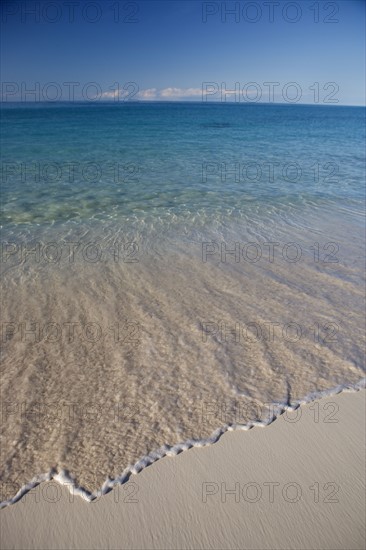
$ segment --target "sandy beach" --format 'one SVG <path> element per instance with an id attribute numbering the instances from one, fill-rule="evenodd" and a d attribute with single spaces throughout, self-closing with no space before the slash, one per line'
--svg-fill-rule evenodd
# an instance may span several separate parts
<path id="1" fill-rule="evenodd" d="M 213 446 L 192 449 L 172 458 L 163 458 L 136 475 L 131 476 L 128 482 L 92 503 L 70 493 L 68 488 L 53 481 L 39 485 L 17 503 L 1 511 L 1 549 L 8 549 L 57 549 L 131 548 L 138 549 L 207 549 L 363 549 L 365 544 L 365 390 L 354 393 L 346 392 L 317 401 L 284 414 L 267 427 L 226 433 Z"/>

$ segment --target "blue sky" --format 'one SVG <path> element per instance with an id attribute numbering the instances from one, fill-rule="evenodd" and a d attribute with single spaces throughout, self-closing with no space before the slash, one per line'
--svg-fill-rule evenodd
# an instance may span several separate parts
<path id="1" fill-rule="evenodd" d="M 237 93 L 226 94 L 226 101 L 255 101 L 258 96 L 264 101 L 313 103 L 334 102 L 345 105 L 359 105 L 365 103 L 365 2 L 361 0 L 324 1 L 302 0 L 296 2 L 261 0 L 249 1 L 205 2 L 194 0 L 139 0 L 135 2 L 102 0 L 93 2 L 82 0 L 26 1 L 28 13 L 24 12 L 24 2 L 2 0 L 1 76 L 3 101 L 54 99 L 99 99 L 182 100 L 201 101 L 203 83 L 213 83 L 204 97 L 209 101 L 220 101 L 224 97 L 222 89 L 233 90 L 237 83 Z M 275 82 L 273 96 L 266 82 Z M 36 94 L 25 94 L 26 89 L 36 89 Z M 38 4 L 39 14 L 30 13 Z M 225 12 L 236 9 L 235 15 Z M 66 82 L 78 83 L 70 87 Z"/>

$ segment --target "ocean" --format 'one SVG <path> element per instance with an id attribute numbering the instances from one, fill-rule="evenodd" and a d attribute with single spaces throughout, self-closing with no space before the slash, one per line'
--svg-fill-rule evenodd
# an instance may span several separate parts
<path id="1" fill-rule="evenodd" d="M 137 463 L 137 470 L 159 456 L 216 439 L 224 430 L 270 422 L 283 408 L 294 409 L 301 403 L 328 393 L 359 388 L 364 379 L 363 346 L 364 317 L 365 109 L 360 107 L 175 102 L 127 103 L 2 104 L 2 156 L 1 261 L 2 281 L 2 478 L 6 480 L 1 500 L 8 499 L 35 476 L 52 470 L 69 472 L 77 484 L 91 492 L 101 487 L 107 476 L 113 479 Z"/>

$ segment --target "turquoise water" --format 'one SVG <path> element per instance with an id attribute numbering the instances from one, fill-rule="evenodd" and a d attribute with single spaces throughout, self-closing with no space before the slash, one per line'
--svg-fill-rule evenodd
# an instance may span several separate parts
<path id="1" fill-rule="evenodd" d="M 168 220 L 173 216 L 194 216 L 204 224 L 223 219 L 228 215 L 239 217 L 252 209 L 285 209 L 289 206 L 302 207 L 316 205 L 343 206 L 357 213 L 362 212 L 364 195 L 364 149 L 365 129 L 363 108 L 347 107 L 166 103 L 125 103 L 120 105 L 100 104 L 72 104 L 4 105 L 2 112 L 2 185 L 3 189 L 2 222 L 4 228 L 12 229 L 22 224 L 66 224 L 71 221 L 104 220 L 154 219 L 158 217 Z"/>

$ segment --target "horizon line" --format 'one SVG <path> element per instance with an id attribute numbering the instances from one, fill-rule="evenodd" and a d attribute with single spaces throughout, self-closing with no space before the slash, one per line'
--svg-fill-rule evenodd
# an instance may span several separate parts
<path id="1" fill-rule="evenodd" d="M 263 105 L 280 106 L 312 106 L 317 107 L 321 106 L 328 107 L 366 107 L 366 103 L 362 104 L 330 103 L 318 102 L 319 103 L 285 102 L 267 102 L 261 101 L 257 102 L 215 101 L 204 101 L 181 99 L 161 100 L 141 99 L 121 101 L 112 100 L 86 100 L 82 99 L 78 100 L 60 100 L 54 101 L 50 100 L 34 101 L 24 101 L 20 100 L 8 101 L 4 101 L 0 99 L 0 105 L 14 104 L 25 105 L 48 104 L 46 105 L 69 104 L 85 104 L 98 105 L 98 104 L 118 106 L 128 104 L 147 104 L 162 103 L 177 104 L 181 103 L 188 104 L 196 104 L 207 105 L 212 104 L 248 106 Z"/>

